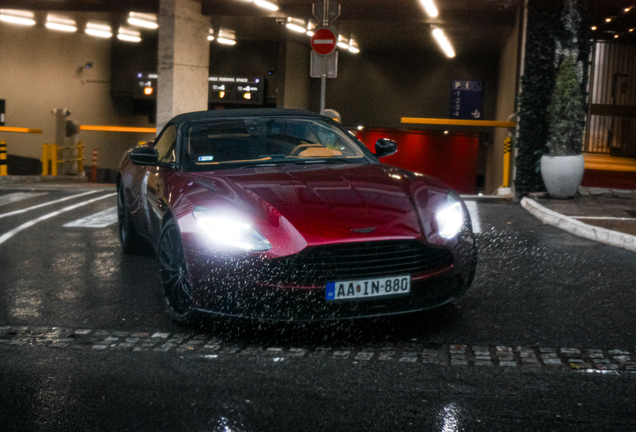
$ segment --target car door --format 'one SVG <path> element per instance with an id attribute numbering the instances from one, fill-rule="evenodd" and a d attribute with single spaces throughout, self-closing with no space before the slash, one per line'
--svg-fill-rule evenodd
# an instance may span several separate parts
<path id="1" fill-rule="evenodd" d="M 174 173 L 175 169 L 173 164 L 176 162 L 176 157 L 177 129 L 175 125 L 167 125 L 155 142 L 155 148 L 158 154 L 158 162 L 156 166 L 147 166 L 142 183 L 142 196 L 145 195 L 145 206 L 146 232 L 149 239 L 157 246 L 161 233 L 163 216 L 168 209 L 166 183 L 167 178 Z"/>

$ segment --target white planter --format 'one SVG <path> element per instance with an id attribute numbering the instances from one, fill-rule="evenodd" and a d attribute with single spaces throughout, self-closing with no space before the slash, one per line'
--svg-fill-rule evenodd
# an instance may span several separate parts
<path id="1" fill-rule="evenodd" d="M 584 159 L 583 155 L 567 156 L 550 156 L 544 155 L 541 159 L 541 171 L 543 180 L 550 196 L 554 198 L 569 198 L 574 196 L 578 191 L 584 172 Z"/>

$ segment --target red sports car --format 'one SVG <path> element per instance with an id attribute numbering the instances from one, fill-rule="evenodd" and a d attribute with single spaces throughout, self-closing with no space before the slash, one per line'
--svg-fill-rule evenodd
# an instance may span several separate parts
<path id="1" fill-rule="evenodd" d="M 232 316 L 287 320 L 326 320 L 380 316 L 418 311 L 439 306 L 459 297 L 470 287 L 476 267 L 476 247 L 468 211 L 456 193 L 440 182 L 425 175 L 380 163 L 377 159 L 397 152 L 396 142 L 379 139 L 373 154 L 345 129 L 331 119 L 307 111 L 262 109 L 187 113 L 173 118 L 163 129 L 155 142 L 129 150 L 122 160 L 117 181 L 120 242 L 125 252 L 134 253 L 149 243 L 157 252 L 167 312 L 179 324 L 190 324 L 203 312 Z"/>

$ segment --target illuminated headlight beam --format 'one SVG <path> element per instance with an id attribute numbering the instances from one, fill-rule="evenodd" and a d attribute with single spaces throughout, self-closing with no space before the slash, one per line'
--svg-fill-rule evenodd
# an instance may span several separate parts
<path id="1" fill-rule="evenodd" d="M 221 246 L 226 247 L 259 252 L 266 251 L 272 248 L 268 240 L 249 224 L 231 218 L 218 215 L 208 209 L 196 207 L 193 212 L 193 216 L 197 221 L 203 232 L 214 242 Z"/>
<path id="2" fill-rule="evenodd" d="M 459 234 L 463 226 L 464 218 L 462 207 L 460 202 L 455 202 L 436 213 L 436 219 L 438 224 L 440 237 L 451 239 Z"/>

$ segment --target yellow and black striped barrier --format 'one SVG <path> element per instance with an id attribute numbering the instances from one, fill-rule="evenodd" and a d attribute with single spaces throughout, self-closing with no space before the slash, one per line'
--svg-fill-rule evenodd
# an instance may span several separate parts
<path id="1" fill-rule="evenodd" d="M 7 176 L 7 146 L 6 141 L 0 141 L 0 176 Z"/>
<path id="2" fill-rule="evenodd" d="M 507 137 L 504 142 L 504 149 L 503 172 L 503 185 L 502 187 L 506 188 L 510 187 L 509 182 L 510 184 L 510 175 L 512 144 L 512 137 Z"/>

